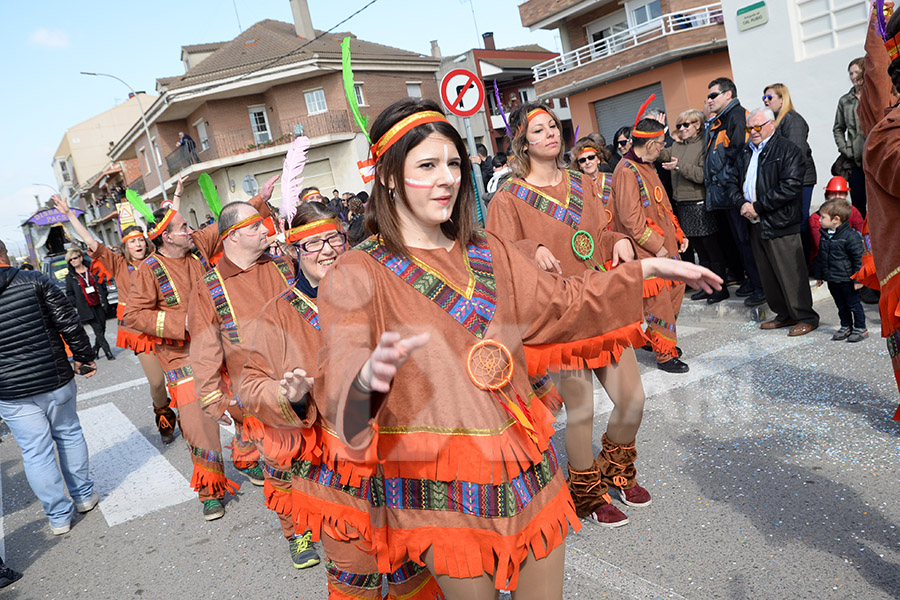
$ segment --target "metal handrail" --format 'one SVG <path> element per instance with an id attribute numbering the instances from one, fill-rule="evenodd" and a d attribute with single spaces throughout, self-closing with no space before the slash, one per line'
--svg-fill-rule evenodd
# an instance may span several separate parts
<path id="1" fill-rule="evenodd" d="M 722 4 L 716 3 L 704 6 L 666 14 L 598 41 L 586 45 L 538 64 L 532 67 L 535 83 L 559 74 L 655 40 L 687 30 L 721 24 L 724 20 Z"/>

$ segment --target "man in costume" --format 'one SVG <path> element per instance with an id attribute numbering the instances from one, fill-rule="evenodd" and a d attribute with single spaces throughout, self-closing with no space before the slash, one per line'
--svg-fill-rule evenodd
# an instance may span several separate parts
<path id="1" fill-rule="evenodd" d="M 195 391 L 193 368 L 190 362 L 190 339 L 187 317 L 187 303 L 193 288 L 209 268 L 210 258 L 220 255 L 222 246 L 216 229 L 208 227 L 194 233 L 180 214 L 170 208 L 162 208 L 149 215 L 150 228 L 148 235 L 158 252 L 144 260 L 136 270 L 132 282 L 131 301 L 123 317 L 125 325 L 156 337 L 156 354 L 164 371 L 173 407 L 179 410 L 179 423 L 190 450 L 194 467 L 191 484 L 203 505 L 203 516 L 207 521 L 224 517 L 223 499 L 226 491 L 236 492 L 238 485 L 225 477 L 224 464 L 218 425 L 203 413 Z M 264 479 L 255 445 L 242 439 L 242 421 L 239 414 L 232 414 L 235 419 L 235 437 L 232 444 L 232 460 L 236 468 L 245 473 L 255 485 L 263 485 Z M 271 195 L 274 184 L 274 177 L 251 202 L 265 219 L 270 213 L 266 201 Z M 147 217 L 145 204 L 141 212 Z"/>
<path id="2" fill-rule="evenodd" d="M 863 255 L 863 268 L 854 278 L 870 287 L 881 286 L 881 295 L 879 303 L 882 328 L 882 336 L 886 338 L 896 380 L 900 386 L 900 246 L 897 242 L 897 225 L 900 220 L 900 182 L 898 166 L 900 162 L 900 107 L 896 106 L 896 98 L 892 97 L 892 88 L 900 84 L 900 17 L 895 13 L 885 25 L 885 20 L 893 12 L 893 3 L 876 2 L 875 14 L 871 20 L 865 46 L 866 50 L 865 77 L 858 110 L 860 125 L 866 136 L 863 160 L 868 208 L 866 220 L 874 264 L 867 266 L 867 256 Z M 899 406 L 893 420 L 900 420 Z"/>
<path id="3" fill-rule="evenodd" d="M 669 200 L 655 170 L 654 164 L 664 146 L 664 126 L 655 119 L 638 120 L 632 133 L 632 148 L 618 163 L 613 175 L 613 229 L 632 238 L 637 248 L 637 258 L 662 257 L 678 258 L 678 254 L 686 249 L 687 242 L 673 213 Z M 679 359 L 675 321 L 682 303 L 685 286 L 661 279 L 647 280 L 644 285 L 644 314 L 653 351 L 656 355 L 658 368 L 671 373 L 686 373 L 690 367 Z"/>
<path id="4" fill-rule="evenodd" d="M 225 206 L 219 216 L 218 229 L 224 254 L 218 264 L 203 276 L 203 280 L 194 286 L 188 312 L 188 328 L 191 333 L 190 355 L 199 402 L 205 414 L 214 421 L 228 425 L 231 421 L 225 413 L 231 403 L 242 407 L 245 439 L 263 444 L 263 428 L 252 410 L 248 411 L 236 392 L 250 351 L 247 330 L 252 326 L 265 303 L 288 288 L 294 280 L 294 266 L 283 257 L 272 259 L 266 252 L 268 242 L 263 218 L 250 203 L 234 202 Z M 278 514 L 294 565 L 301 569 L 318 564 L 319 560 L 307 537 L 295 534 L 291 513 L 290 490 L 290 470 L 292 455 L 282 456 L 265 456 L 266 505 Z"/>

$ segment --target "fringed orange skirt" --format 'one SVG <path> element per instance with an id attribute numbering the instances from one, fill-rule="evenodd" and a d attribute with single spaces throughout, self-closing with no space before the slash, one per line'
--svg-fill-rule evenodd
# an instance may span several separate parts
<path id="1" fill-rule="evenodd" d="M 125 349 L 133 350 L 136 354 L 147 353 L 155 353 L 155 344 L 153 339 L 145 333 L 126 327 L 123 322 L 123 317 L 125 309 L 125 303 L 119 302 L 116 313 L 117 319 L 117 335 L 116 346 Z"/>

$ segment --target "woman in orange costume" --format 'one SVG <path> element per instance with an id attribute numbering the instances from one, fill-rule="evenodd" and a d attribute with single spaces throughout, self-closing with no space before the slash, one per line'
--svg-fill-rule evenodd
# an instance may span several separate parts
<path id="1" fill-rule="evenodd" d="M 347 249 L 347 237 L 333 210 L 318 202 L 307 202 L 300 205 L 286 233 L 286 240 L 296 248 L 301 273 L 294 286 L 265 304 L 254 327 L 252 350 L 242 376 L 242 398 L 253 399 L 253 411 L 265 429 L 265 455 L 293 456 L 293 497 L 286 502 L 293 507 L 295 531 L 312 531 L 313 540 L 321 540 L 327 557 L 326 570 L 330 599 L 355 598 L 381 598 L 382 578 L 372 556 L 352 545 L 338 542 L 340 535 L 322 522 L 322 514 L 318 507 L 319 497 L 340 497 L 344 494 L 321 481 L 320 440 L 333 438 L 334 425 L 319 414 L 312 396 L 306 394 L 311 382 L 305 375 L 315 371 L 317 357 L 322 345 L 317 309 L 319 283 L 332 264 Z M 439 590 L 429 571 L 409 562 L 387 576 L 389 597 L 431 600 Z M 305 550 L 311 557 L 315 551 Z M 292 485 L 288 481 L 287 494 Z"/>
<path id="2" fill-rule="evenodd" d="M 553 416 L 530 392 L 523 342 L 538 345 L 594 338 L 641 319 L 641 279 L 653 275 L 690 280 L 708 288 L 720 280 L 699 266 L 654 260 L 629 263 L 610 273 L 591 271 L 567 280 L 541 270 L 509 242 L 474 228 L 471 169 L 462 140 L 432 100 L 406 99 L 389 106 L 372 124 L 374 185 L 366 216 L 368 229 L 376 234 L 341 257 L 322 281 L 318 309 L 324 341 L 315 388 L 317 409 L 336 427 L 333 443 L 324 443 L 321 480 L 343 493 L 343 499 L 321 498 L 318 505 L 329 528 L 373 554 L 380 572 L 393 572 L 408 561 L 427 566 L 448 599 L 496 599 L 497 589 L 510 588 L 515 599 L 562 599 L 565 534 L 579 523 L 551 441 Z"/>
<path id="3" fill-rule="evenodd" d="M 169 405 L 163 371 L 154 354 L 154 342 L 149 336 L 125 326 L 122 320 L 131 287 L 131 277 L 136 265 L 151 253 L 150 246 L 142 229 L 136 226 L 126 227 L 122 232 L 121 254 L 115 253 L 95 238 L 91 233 L 73 214 L 66 202 L 55 197 L 56 208 L 68 218 L 74 230 L 87 246 L 89 254 L 93 260 L 92 267 L 99 275 L 114 279 L 118 290 L 117 325 L 117 338 L 116 345 L 121 348 L 133 350 L 139 361 L 148 381 L 158 428 L 164 443 L 173 442 L 176 415 Z"/>
<path id="4" fill-rule="evenodd" d="M 608 487 L 618 488 L 621 501 L 630 506 L 647 506 L 651 501 L 650 494 L 636 482 L 635 439 L 641 422 L 645 397 L 633 346 L 645 343 L 640 318 L 598 338 L 578 342 L 578 353 L 589 356 L 585 361 L 572 351 L 572 343 L 541 347 L 525 346 L 529 372 L 535 376 L 548 368 L 559 375 L 555 382 L 566 406 L 566 450 L 568 462 L 568 484 L 579 517 L 592 517 L 603 526 L 616 527 L 629 523 L 626 515 L 611 503 Z M 525 253 L 534 257 L 539 266 L 567 277 L 585 274 L 585 270 L 603 270 L 636 257 L 631 241 L 625 235 L 609 232 L 612 214 L 607 208 L 612 196 L 612 175 L 591 169 L 596 177 L 560 168 L 563 151 L 561 123 L 554 113 L 539 103 L 530 103 L 519 108 L 510 116 L 511 130 L 516 132 L 511 143 L 517 177 L 507 180 L 490 205 L 486 229 L 514 242 Z M 614 404 L 598 457 L 593 454 L 593 379 L 595 374 Z M 598 149 L 583 143 L 576 147 L 575 160 L 595 166 Z"/>
<path id="5" fill-rule="evenodd" d="M 882 336 L 886 338 L 896 380 L 900 387 L 900 246 L 897 242 L 897 231 L 900 217 L 900 171 L 897 167 L 900 162 L 900 110 L 892 93 L 892 86 L 900 85 L 900 16 L 893 14 L 886 26 L 884 36 L 880 35 L 876 13 L 871 20 L 866 41 L 865 79 L 857 111 L 866 139 L 863 158 L 863 168 L 865 172 L 868 210 L 866 221 L 870 237 L 874 269 L 882 292 L 879 303 L 882 327 Z M 886 2 L 885 17 L 893 11 L 893 3 Z M 869 286 L 865 277 L 858 275 L 857 279 Z M 900 406 L 893 418 L 900 421 Z M 865 256 L 861 273 L 867 270 Z"/>

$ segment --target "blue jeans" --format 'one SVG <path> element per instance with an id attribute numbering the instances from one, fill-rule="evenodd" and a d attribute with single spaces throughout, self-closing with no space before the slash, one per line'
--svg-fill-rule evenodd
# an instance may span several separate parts
<path id="1" fill-rule="evenodd" d="M 93 482 L 89 479 L 88 449 L 76 411 L 76 385 L 73 379 L 67 384 L 53 391 L 11 401 L 0 400 L 0 415 L 7 423 L 22 452 L 25 471 L 29 483 L 53 526 L 61 526 L 70 522 L 74 512 L 74 502 L 84 502 L 93 494 Z M 55 449 L 59 456 L 59 465 L 56 460 Z M 67 487 L 72 500 L 66 497 Z"/>

